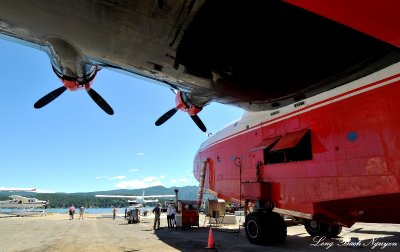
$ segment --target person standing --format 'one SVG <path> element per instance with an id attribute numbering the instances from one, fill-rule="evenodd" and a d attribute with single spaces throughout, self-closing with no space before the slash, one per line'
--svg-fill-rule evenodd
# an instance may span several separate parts
<path id="1" fill-rule="evenodd" d="M 174 205 L 172 205 L 171 221 L 171 226 L 172 228 L 175 227 L 175 221 L 176 209 Z"/>
<path id="2" fill-rule="evenodd" d="M 84 206 L 81 206 L 79 210 L 79 220 L 83 219 L 81 220 L 83 220 L 84 210 Z"/>
<path id="3" fill-rule="evenodd" d="M 116 218 L 116 215 L 118 210 L 117 207 L 114 207 L 113 212 L 113 220 L 117 219 Z"/>
<path id="4" fill-rule="evenodd" d="M 172 226 L 172 218 L 171 220 L 172 214 L 172 210 L 173 212 L 172 207 L 172 206 L 170 203 L 167 208 L 167 220 L 168 228 L 171 228 Z"/>
<path id="5" fill-rule="evenodd" d="M 69 207 L 69 212 L 70 220 L 73 220 L 74 218 L 75 209 L 74 205 L 71 205 L 70 209 Z"/>
<path id="6" fill-rule="evenodd" d="M 153 224 L 153 229 L 156 230 L 156 225 L 158 230 L 160 227 L 160 219 L 161 209 L 161 205 L 159 202 L 158 205 L 154 208 L 152 212 L 155 214 L 154 225 Z"/>
<path id="7" fill-rule="evenodd" d="M 47 209 L 47 205 L 48 207 L 47 202 L 44 208 L 44 211 L 42 211 L 41 218 L 44 214 L 44 216 L 47 216 L 47 211 L 46 213 Z"/>

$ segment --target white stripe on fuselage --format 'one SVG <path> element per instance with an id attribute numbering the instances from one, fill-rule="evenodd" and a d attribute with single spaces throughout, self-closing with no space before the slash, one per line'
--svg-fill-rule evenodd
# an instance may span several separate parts
<path id="1" fill-rule="evenodd" d="M 214 145 L 249 132 L 290 118 L 325 106 L 369 91 L 375 89 L 388 85 L 395 82 L 400 81 L 400 76 L 391 79 L 400 72 L 400 63 L 396 63 L 386 68 L 357 80 L 322 93 L 304 100 L 304 105 L 295 108 L 294 105 L 299 102 L 288 105 L 277 110 L 273 110 L 257 112 L 246 112 L 241 119 L 231 124 L 211 137 L 202 144 L 199 151 L 201 151 Z M 279 113 L 273 116 L 270 114 L 279 110 Z M 380 81 L 387 78 L 391 78 L 389 80 L 378 83 Z M 375 85 L 370 84 L 376 83 Z"/>

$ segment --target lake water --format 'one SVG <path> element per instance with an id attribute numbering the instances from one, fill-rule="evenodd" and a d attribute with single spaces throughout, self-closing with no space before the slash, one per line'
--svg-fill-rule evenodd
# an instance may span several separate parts
<path id="1" fill-rule="evenodd" d="M 85 214 L 112 214 L 113 212 L 113 208 L 85 208 Z M 69 212 L 69 208 L 49 208 L 48 207 L 47 212 L 52 213 L 63 213 L 68 214 Z M 125 212 L 125 208 L 118 208 L 118 214 L 124 214 Z M 144 209 L 145 210 L 150 211 L 154 208 L 150 207 L 151 208 L 147 207 Z M 75 213 L 79 214 L 79 208 L 76 208 Z M 143 208 L 139 210 L 143 211 Z M 39 209 L 40 208 L 36 209 L 39 210 Z"/>

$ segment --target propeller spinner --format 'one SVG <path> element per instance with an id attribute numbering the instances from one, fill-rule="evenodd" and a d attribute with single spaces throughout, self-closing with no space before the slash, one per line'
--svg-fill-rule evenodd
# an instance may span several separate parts
<path id="1" fill-rule="evenodd" d="M 82 80 L 82 81 L 75 77 L 62 76 L 53 66 L 53 69 L 56 74 L 61 80 L 63 82 L 64 86 L 58 88 L 49 93 L 41 98 L 34 104 L 34 108 L 39 109 L 45 106 L 54 100 L 62 94 L 65 90 L 75 91 L 79 89 L 85 88 L 88 94 L 99 107 L 109 115 L 113 115 L 115 113 L 111 107 L 95 90 L 91 88 L 91 83 L 96 75 L 97 69 L 91 74 L 89 78 Z"/>
<path id="2" fill-rule="evenodd" d="M 177 106 L 176 107 L 171 109 L 164 114 L 159 118 L 156 120 L 155 125 L 158 126 L 162 125 L 164 123 L 168 120 L 179 110 L 181 110 L 187 112 L 196 124 L 203 132 L 207 131 L 206 127 L 199 117 L 196 115 L 203 109 L 193 104 L 188 104 L 187 98 L 185 103 L 183 96 L 186 95 L 180 91 L 178 91 L 176 95 L 176 102 Z"/>

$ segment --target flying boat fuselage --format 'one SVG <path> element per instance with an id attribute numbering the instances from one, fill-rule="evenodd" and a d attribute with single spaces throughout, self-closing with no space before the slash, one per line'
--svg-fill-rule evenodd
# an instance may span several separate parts
<path id="1" fill-rule="evenodd" d="M 265 112 L 248 112 L 241 119 L 215 134 L 203 143 L 194 161 L 194 175 L 201 182 L 201 174 L 205 172 L 205 187 L 210 189 L 218 197 L 242 203 L 247 199 L 253 202 L 261 201 L 272 204 L 275 212 L 329 223 L 350 226 L 356 222 L 400 223 L 400 218 L 397 213 L 400 209 L 400 119 L 400 100 L 397 96 L 400 92 L 400 64 L 398 63 L 376 73 L 303 101 L 276 110 Z"/>

